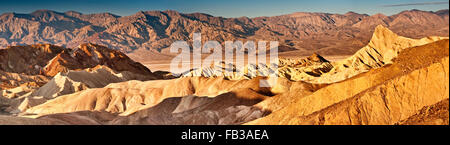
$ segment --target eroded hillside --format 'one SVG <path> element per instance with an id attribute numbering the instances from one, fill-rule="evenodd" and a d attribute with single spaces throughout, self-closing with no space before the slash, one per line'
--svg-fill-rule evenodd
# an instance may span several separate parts
<path id="1" fill-rule="evenodd" d="M 0 98 L 0 109 L 4 115 L 0 115 L 0 124 L 114 124 L 118 125 L 141 124 L 162 125 L 185 124 L 252 124 L 333 125 L 362 124 L 366 125 L 421 124 L 448 124 L 449 72 L 449 39 L 445 37 L 428 37 L 420 39 L 412 39 L 399 36 L 383 26 L 378 26 L 369 43 L 347 59 L 335 62 L 329 61 L 317 54 L 304 59 L 280 59 L 281 65 L 276 84 L 270 87 L 261 87 L 259 81 L 267 77 L 239 77 L 230 78 L 219 76 L 189 76 L 167 79 L 146 69 L 140 69 L 141 64 L 135 63 L 120 53 L 116 54 L 107 48 L 89 44 L 70 51 L 63 50 L 55 55 L 46 51 L 43 56 L 50 55 L 47 63 L 24 59 L 40 66 L 47 66 L 57 60 L 64 69 L 56 69 L 55 75 L 37 74 L 37 69 L 26 70 L 8 66 L 7 59 L 0 62 L 9 68 L 2 70 L 8 73 L 5 77 L 16 78 L 21 84 L 4 89 Z M 72 61 L 77 62 L 85 60 L 91 63 L 97 62 L 95 66 L 71 67 Z M 39 85 L 26 85 L 34 79 L 44 82 Z M 64 54 L 68 56 L 56 57 Z M 38 80 L 37 75 L 43 78 Z"/>

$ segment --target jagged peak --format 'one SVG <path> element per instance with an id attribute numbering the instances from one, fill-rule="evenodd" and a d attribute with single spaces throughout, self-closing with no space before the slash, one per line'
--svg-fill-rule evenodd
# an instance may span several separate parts
<path id="1" fill-rule="evenodd" d="M 329 61 L 325 59 L 325 58 L 320 55 L 316 53 L 314 53 L 310 56 L 306 58 L 309 60 L 315 62 L 329 62 Z"/>
<path id="2" fill-rule="evenodd" d="M 379 32 L 385 32 L 385 31 L 393 33 L 393 32 L 386 27 L 382 25 L 377 25 L 374 32 L 376 33 Z"/>
<path id="3" fill-rule="evenodd" d="M 373 43 L 381 40 L 385 40 L 385 38 L 389 38 L 398 37 L 398 35 L 386 27 L 382 25 L 378 25 L 375 29 L 373 35 L 372 34 L 372 39 L 369 41 Z"/>

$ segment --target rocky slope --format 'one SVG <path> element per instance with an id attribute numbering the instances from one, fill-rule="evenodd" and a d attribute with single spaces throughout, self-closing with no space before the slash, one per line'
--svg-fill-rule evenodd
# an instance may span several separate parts
<path id="1" fill-rule="evenodd" d="M 449 39 L 444 37 L 427 37 L 420 39 L 411 39 L 397 35 L 383 26 L 378 26 L 367 46 L 363 47 L 352 56 L 341 61 L 331 62 L 316 54 L 304 59 L 280 59 L 280 65 L 286 76 L 277 78 L 276 84 L 271 87 L 260 87 L 260 80 L 268 78 L 263 77 L 231 78 L 219 77 L 196 77 L 188 76 L 166 80 L 146 80 L 159 77 L 152 73 L 145 75 L 131 71 L 116 71 L 121 68 L 139 70 L 133 63 L 125 63 L 120 67 L 108 63 L 112 55 L 117 56 L 114 52 L 102 53 L 103 49 L 92 44 L 69 51 L 63 50 L 53 57 L 45 66 L 54 60 L 61 60 L 60 68 L 84 68 L 67 65 L 83 60 L 91 63 L 97 62 L 106 66 L 77 70 L 53 69 L 62 71 L 57 73 L 45 85 L 36 85 L 28 84 L 5 90 L 0 98 L 0 124 L 85 124 L 98 125 L 117 124 L 121 125 L 138 124 L 284 124 L 306 124 L 310 125 L 343 124 L 385 125 L 400 124 L 448 124 L 449 72 Z M 295 76 L 286 68 L 293 68 L 317 81 L 294 80 Z M 39 71 L 18 69 L 22 71 L 22 77 L 39 75 L 34 73 Z M 5 108 L 14 115 L 3 116 Z M 23 61 L 41 64 L 33 59 Z M 39 76 L 52 77 L 45 74 Z M 58 58 L 61 53 L 66 55 Z"/>
<path id="2" fill-rule="evenodd" d="M 88 68 L 92 68 L 99 65 L 104 65 L 116 71 L 124 71 L 124 70 L 143 75 L 152 75 L 151 71 L 141 64 L 132 60 L 126 55 L 119 51 L 107 48 L 103 46 L 89 43 L 85 44 L 82 44 L 73 49 L 65 48 L 48 44 L 42 44 L 26 46 L 16 46 L 8 47 L 5 49 L 0 49 L 0 71 L 12 73 L 22 73 L 28 75 L 42 75 L 52 77 L 59 72 L 65 72 L 69 70 L 80 70 Z"/>
<path id="3" fill-rule="evenodd" d="M 449 99 L 446 99 L 432 105 L 423 107 L 420 111 L 407 119 L 400 122 L 399 123 L 399 124 L 404 125 L 436 125 L 449 124 Z"/>
<path id="4" fill-rule="evenodd" d="M 294 82 L 281 78 L 273 88 L 259 88 L 259 78 L 236 80 L 228 80 L 221 78 L 187 77 L 170 80 L 138 81 L 133 81 L 111 84 L 103 88 L 85 90 L 72 94 L 62 96 L 26 110 L 21 116 L 37 118 L 36 120 L 51 120 L 55 123 L 62 121 L 66 123 L 95 124 L 254 124 L 412 124 L 416 123 L 435 124 L 446 124 L 444 117 L 423 117 L 426 116 L 441 116 L 446 110 L 436 109 L 437 115 L 428 112 L 422 108 L 438 106 L 448 100 L 448 82 L 449 40 L 445 39 L 419 46 L 404 49 L 393 59 L 391 64 L 376 68 L 340 82 L 328 85 L 311 84 L 302 82 Z"/>
<path id="5" fill-rule="evenodd" d="M 53 59 L 57 55 L 65 50 L 65 48 L 47 44 L 37 44 L 39 45 L 17 46 L 12 46 L 5 49 L 0 49 L 0 70 L 2 71 L 16 73 L 23 73 L 29 75 L 40 75 L 38 74 L 44 75 L 43 67 L 45 67 L 49 61 Z"/>
<path id="6" fill-rule="evenodd" d="M 429 36 L 419 39 L 413 39 L 400 36 L 392 32 L 392 31 L 381 25 L 376 27 L 376 28 L 368 45 L 365 46 L 359 50 L 353 55 L 346 59 L 335 62 L 333 62 L 333 68 L 328 72 L 324 73 L 318 78 L 314 78 L 308 82 L 321 83 L 325 83 L 336 82 L 341 81 L 367 71 L 374 68 L 378 68 L 388 64 L 392 64 L 392 60 L 396 58 L 400 52 L 407 48 L 424 45 L 430 43 L 441 40 L 448 39 L 448 37 Z"/>
<path id="7" fill-rule="evenodd" d="M 234 65 L 230 64 L 226 64 L 223 62 L 217 63 L 213 66 L 209 67 L 204 67 L 200 69 L 195 69 L 182 75 L 185 76 L 196 76 L 211 77 L 224 76 L 229 79 L 250 79 L 256 76 L 261 75 L 267 76 L 272 72 L 276 72 L 277 77 L 282 77 L 294 81 L 304 81 L 319 84 L 328 84 L 342 81 L 364 72 L 387 65 L 392 63 L 392 60 L 396 58 L 399 53 L 403 50 L 411 47 L 418 46 L 445 39 L 448 39 L 448 37 L 431 36 L 419 39 L 412 39 L 397 35 L 387 28 L 379 24 L 375 29 L 371 39 L 368 44 L 360 49 L 353 55 L 343 60 L 334 62 L 330 62 L 318 54 L 314 54 L 304 59 L 279 59 L 278 67 L 272 67 L 272 64 L 253 64 L 247 65 L 242 68 L 238 68 Z"/>
<path id="8" fill-rule="evenodd" d="M 21 89 L 21 94 L 17 93 L 15 94 L 17 98 L 10 101 L 10 106 L 6 110 L 12 113 L 19 113 L 31 107 L 44 103 L 48 100 L 50 100 L 60 96 L 73 93 L 91 88 L 100 88 L 104 87 L 109 84 L 114 83 L 122 82 L 132 80 L 139 80 L 144 81 L 148 80 L 155 79 L 153 76 L 149 76 L 138 74 L 133 73 L 128 71 L 116 72 L 108 67 L 102 66 L 97 67 L 79 71 L 60 72 L 44 85 L 38 88 L 31 89 L 25 90 Z M 24 88 L 22 87 L 16 87 L 19 88 Z"/>
<path id="9" fill-rule="evenodd" d="M 138 49 L 166 52 L 171 43 L 176 40 L 189 40 L 193 32 L 202 32 L 203 36 L 203 41 L 214 40 L 221 42 L 225 40 L 278 40 L 281 46 L 288 48 L 285 50 L 299 50 L 304 56 L 317 52 L 325 55 L 352 54 L 369 41 L 373 29 L 378 25 L 384 25 L 403 36 L 418 38 L 432 35 L 443 36 L 448 36 L 449 25 L 448 21 L 448 10 L 433 12 L 414 10 L 406 11 L 390 16 L 379 14 L 371 16 L 352 12 L 344 14 L 314 13 L 305 13 L 301 12 L 273 17 L 239 18 L 230 18 L 216 17 L 206 14 L 199 13 L 185 14 L 174 11 L 141 11 L 129 16 L 118 16 L 110 13 L 82 14 L 78 12 L 70 11 L 62 13 L 48 10 L 39 10 L 29 14 L 5 13 L 0 16 L 0 48 L 10 46 L 40 43 L 47 43 L 67 47 L 75 47 L 81 44 L 89 42 L 128 52 Z"/>
<path id="10" fill-rule="evenodd" d="M 292 103 L 281 109 L 275 111 L 271 114 L 265 117 L 250 122 L 249 124 L 395 124 L 413 115 L 423 107 L 432 105 L 448 98 L 448 71 L 448 60 L 449 50 L 448 45 L 449 41 L 447 39 L 424 45 L 407 49 L 400 53 L 398 57 L 394 60 L 393 64 L 367 72 L 350 79 L 325 87 L 307 96 L 299 97 L 292 101 Z M 271 104 L 260 104 L 261 108 Z"/>
<path id="11" fill-rule="evenodd" d="M 55 118 L 61 119 L 78 123 L 103 124 L 199 124 L 241 124 L 267 115 L 269 112 L 258 107 L 252 106 L 263 100 L 271 99 L 270 97 L 276 94 L 289 91 L 303 92 L 308 94 L 320 88 L 320 86 L 299 82 L 291 82 L 284 79 L 280 80 L 280 84 L 273 88 L 263 88 L 259 87 L 259 79 L 233 81 L 220 78 L 213 79 L 198 77 L 191 78 L 182 78 L 171 80 L 158 80 L 141 82 L 139 81 L 131 81 L 120 83 L 111 84 L 103 88 L 84 90 L 74 94 L 64 95 L 40 105 L 28 109 L 21 115 L 23 116 L 36 118 L 40 120 L 44 119 Z M 105 115 L 113 117 L 104 118 Z"/>
<path id="12" fill-rule="evenodd" d="M 101 88 L 111 83 L 123 82 L 130 80 L 139 80 L 143 81 L 148 80 L 155 79 L 154 77 L 137 74 L 128 71 L 116 72 L 108 67 L 102 66 L 80 71 L 75 71 L 71 70 L 68 72 L 61 72 L 56 75 L 47 83 L 31 94 L 33 96 L 42 96 L 46 98 L 54 98 L 61 95 L 70 94 L 78 90 L 83 90 L 89 88 Z"/>
<path id="13" fill-rule="evenodd" d="M 44 85 L 50 79 L 46 76 L 42 75 L 29 75 L 16 73 L 0 71 L 1 81 L 0 85 L 0 89 L 4 90 L 14 88 L 18 86 L 24 85 L 25 86 L 38 87 Z"/>
<path id="14" fill-rule="evenodd" d="M 46 114 L 62 113 L 91 110 L 102 111 L 113 113 L 120 113 L 124 115 L 130 114 L 142 109 L 154 106 L 167 98 L 174 97 L 180 97 L 189 95 L 204 96 L 209 96 L 213 97 L 233 90 L 246 88 L 262 94 L 270 94 L 270 89 L 259 88 L 259 80 L 248 80 L 232 81 L 223 79 L 212 79 L 197 77 L 193 78 L 184 78 L 169 80 L 159 80 L 140 82 L 142 81 L 129 81 L 121 83 L 114 83 L 102 88 L 94 89 L 90 89 L 62 96 L 26 110 L 26 113 L 31 114 L 45 115 Z"/>
<path id="15" fill-rule="evenodd" d="M 131 80 L 151 80 L 161 78 L 159 75 L 154 74 L 147 68 L 141 64 L 130 59 L 129 57 L 117 50 L 110 49 L 103 46 L 92 44 L 83 44 L 74 49 L 70 49 L 47 44 L 37 44 L 39 45 L 21 46 L 15 46 L 0 50 L 0 61 L 1 89 L 0 94 L 2 97 L 0 108 L 0 112 L 19 113 L 30 107 L 35 106 L 62 95 L 69 94 L 91 88 L 101 88 L 109 84 Z"/>

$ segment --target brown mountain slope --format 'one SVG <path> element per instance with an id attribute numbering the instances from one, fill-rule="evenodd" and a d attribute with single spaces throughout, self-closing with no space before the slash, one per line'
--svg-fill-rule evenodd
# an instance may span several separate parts
<path id="1" fill-rule="evenodd" d="M 448 99 L 448 59 L 449 51 L 448 46 L 449 40 L 447 39 L 420 46 L 413 47 L 401 51 L 391 64 L 377 69 L 373 69 L 367 72 L 338 83 L 325 86 L 315 85 L 299 82 L 292 82 L 285 80 L 280 80 L 275 88 L 259 88 L 259 79 L 233 81 L 220 78 L 182 78 L 171 80 L 162 80 L 141 82 L 137 81 L 131 81 L 107 85 L 105 88 L 91 89 L 72 94 L 65 95 L 29 109 L 23 115 L 29 117 L 38 117 L 37 121 L 51 121 L 55 123 L 82 124 L 240 124 L 246 122 L 250 124 L 395 124 L 421 114 L 421 109 Z M 211 96 L 209 97 L 195 97 L 197 96 Z"/>
<path id="2" fill-rule="evenodd" d="M 2 90 L 11 89 L 17 87 L 21 85 L 32 86 L 41 86 L 48 82 L 49 78 L 47 76 L 41 75 L 30 75 L 15 73 L 0 71 L 0 81 L 1 79 L 0 88 Z"/>
<path id="3" fill-rule="evenodd" d="M 150 80 L 160 78 L 143 65 L 130 59 L 130 58 L 120 51 L 107 48 L 103 46 L 92 44 L 83 44 L 76 48 L 72 49 L 65 48 L 47 44 L 37 44 L 39 45 L 21 46 L 15 46 L 4 49 L 0 49 L 0 95 L 8 100 L 2 100 L 2 107 L 0 107 L 0 111 L 5 111 L 19 113 L 18 109 L 22 111 L 30 107 L 43 103 L 49 99 L 62 95 L 72 93 L 89 88 L 94 88 L 103 87 L 110 83 L 121 82 L 131 80 Z"/>
<path id="4" fill-rule="evenodd" d="M 280 46 L 285 46 L 287 50 L 297 50 L 304 55 L 309 55 L 315 52 L 325 55 L 353 54 L 369 40 L 375 26 L 384 25 L 403 36 L 417 38 L 434 35 L 441 36 L 448 36 L 448 10 L 433 12 L 414 10 L 406 11 L 390 16 L 377 15 L 371 16 L 351 12 L 344 14 L 314 13 L 296 13 L 272 17 L 242 18 L 223 18 L 200 13 L 185 14 L 174 11 L 141 11 L 129 16 L 118 16 L 109 13 L 89 14 L 83 14 L 72 11 L 63 13 L 47 10 L 39 10 L 29 14 L 5 13 L 0 16 L 0 47 L 40 43 L 46 43 L 69 47 L 75 47 L 81 44 L 89 42 L 99 44 L 126 52 L 130 52 L 137 49 L 141 49 L 166 52 L 171 43 L 177 40 L 189 40 L 193 32 L 200 32 L 204 35 L 202 41 L 211 40 L 216 40 L 220 42 L 227 40 L 276 40 L 280 42 Z"/>
<path id="5" fill-rule="evenodd" d="M 132 60 L 126 55 L 119 51 L 107 48 L 106 47 L 89 43 L 90 44 L 83 44 L 74 49 L 64 51 L 60 53 L 55 57 L 51 60 L 48 63 L 43 69 L 46 75 L 53 76 L 60 72 L 71 70 L 84 69 L 88 68 L 92 68 L 98 65 L 103 65 L 117 71 L 128 71 L 139 74 L 146 75 L 152 75 L 151 71 L 147 68 L 141 64 Z"/>
<path id="6" fill-rule="evenodd" d="M 7 72 L 20 73 L 31 75 L 37 75 L 43 73 L 42 68 L 53 58 L 64 50 L 65 48 L 47 44 L 39 44 L 37 45 L 21 46 L 17 46 L 9 47 L 5 49 L 0 49 L 0 70 Z"/>
<path id="7" fill-rule="evenodd" d="M 26 46 L 15 46 L 4 49 L 0 49 L 0 70 L 2 71 L 14 73 L 23 73 L 29 75 L 43 75 L 52 77 L 59 72 L 65 72 L 69 70 L 79 70 L 88 68 L 92 68 L 98 65 L 104 65 L 116 71 L 128 71 L 139 74 L 146 75 L 152 75 L 151 71 L 143 65 L 132 60 L 122 52 L 104 47 L 102 46 L 89 43 L 80 45 L 76 48 L 70 49 L 47 44 L 42 44 Z"/>

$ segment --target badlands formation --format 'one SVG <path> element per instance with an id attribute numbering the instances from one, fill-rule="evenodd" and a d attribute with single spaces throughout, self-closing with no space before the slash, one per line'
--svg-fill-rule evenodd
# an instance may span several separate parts
<path id="1" fill-rule="evenodd" d="M 279 42 L 281 51 L 286 51 L 290 55 L 309 55 L 316 51 L 322 55 L 351 55 L 360 48 L 367 44 L 375 27 L 380 24 L 387 27 L 400 35 L 412 38 L 419 38 L 429 36 L 448 36 L 449 26 L 449 11 L 446 9 L 437 11 L 406 10 L 389 16 L 381 14 L 370 15 L 351 12 L 343 14 L 300 12 L 277 16 L 250 18 L 246 17 L 232 18 L 225 18 L 202 13 L 181 13 L 173 10 L 161 11 L 141 11 L 128 16 L 120 16 L 108 13 L 83 14 L 75 11 L 59 12 L 48 10 L 38 10 L 28 14 L 14 13 L 6 13 L 0 14 L 0 48 L 19 45 L 30 45 L 38 43 L 51 44 L 72 48 L 84 43 L 90 42 L 126 52 L 134 59 L 141 62 L 160 60 L 164 60 L 167 56 L 171 44 L 178 40 L 188 41 L 192 39 L 192 32 L 201 32 L 203 40 L 216 40 L 222 43 L 228 40 L 232 41 L 239 40 L 245 41 L 252 40 L 275 40 Z"/>
<path id="2" fill-rule="evenodd" d="M 161 72 L 152 72 L 139 63 L 133 61 L 124 54 L 95 44 L 84 44 L 74 49 L 70 49 L 48 45 L 10 47 L 0 51 L 0 72 L 2 80 L 0 102 L 0 124 L 62 124 L 119 125 L 142 124 L 163 125 L 186 124 L 249 124 L 326 125 L 330 124 L 343 125 L 351 124 L 360 125 L 374 125 L 449 124 L 448 108 L 449 96 L 449 37 L 429 37 L 414 39 L 399 36 L 380 24 L 375 30 L 369 43 L 347 59 L 331 62 L 316 53 L 304 59 L 280 58 L 276 84 L 271 87 L 259 87 L 260 80 L 267 77 L 255 77 L 247 72 L 255 72 L 254 67 L 235 68 L 234 66 L 218 63 L 219 67 L 206 67 L 186 72 L 182 77 L 172 78 Z M 206 76 L 216 69 L 230 73 L 223 66 L 231 67 L 235 70 L 244 72 L 243 76 Z M 271 71 L 268 65 L 259 64 L 256 68 L 263 68 L 260 73 Z M 12 61 L 12 55 L 20 59 Z"/>

